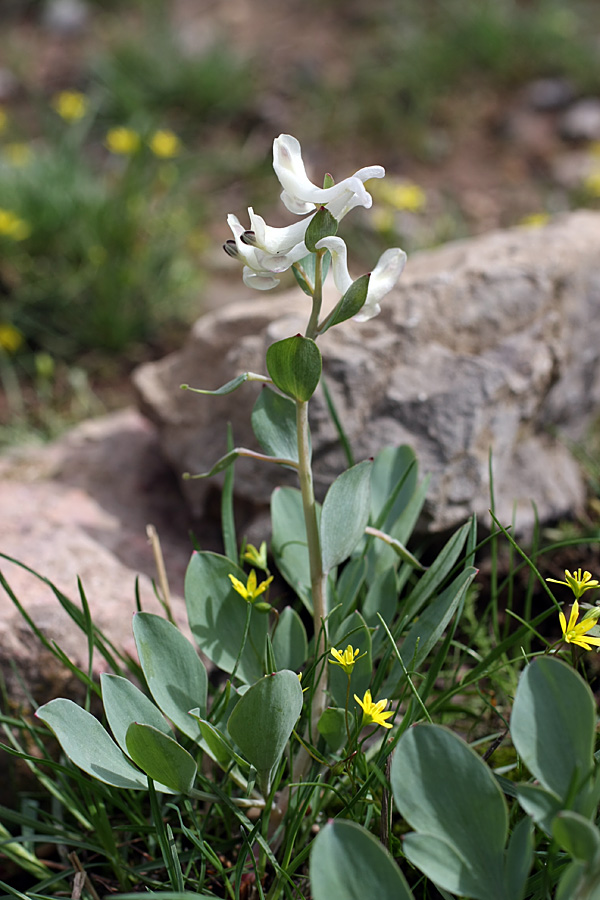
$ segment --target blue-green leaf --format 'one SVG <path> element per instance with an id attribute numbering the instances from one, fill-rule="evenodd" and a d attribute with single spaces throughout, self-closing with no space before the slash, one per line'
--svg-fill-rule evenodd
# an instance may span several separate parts
<path id="1" fill-rule="evenodd" d="M 185 595 L 190 627 L 201 650 L 213 663 L 226 672 L 233 672 L 242 644 L 246 625 L 247 603 L 234 589 L 229 578 L 229 573 L 245 584 L 246 577 L 243 571 L 226 557 L 213 553 L 193 553 L 187 570 L 185 582 Z M 248 683 L 254 682 L 264 674 L 264 662 L 267 628 L 267 617 L 251 610 L 250 625 L 244 649 L 241 656 L 237 673 L 240 678 Z M 196 700 L 187 709 L 203 704 Z"/>
<path id="2" fill-rule="evenodd" d="M 171 737 L 150 725 L 133 722 L 127 729 L 126 739 L 128 752 L 133 760 L 152 780 L 165 785 L 177 793 L 188 794 L 193 786 L 197 769 L 196 764 L 192 756 Z"/>
<path id="3" fill-rule="evenodd" d="M 98 780 L 115 787 L 128 789 L 143 790 L 147 789 L 147 778 L 130 761 L 119 748 L 96 718 L 69 699 L 57 698 L 38 708 L 36 716 L 47 724 L 55 734 L 68 758 L 78 767 Z"/>
<path id="4" fill-rule="evenodd" d="M 198 727 L 187 711 L 194 707 L 200 707 L 206 714 L 207 688 L 207 677 L 206 670 L 193 646 L 176 626 L 157 615 L 142 612 L 135 615 L 133 621 L 133 631 L 140 662 L 150 692 L 158 707 L 182 733 L 193 739 L 197 739 L 199 735 Z"/>
<path id="5" fill-rule="evenodd" d="M 323 503 L 320 526 L 323 564 L 323 570 L 327 572 L 348 558 L 362 537 L 368 521 L 370 506 L 370 482 L 372 461 L 366 460 L 343 472 L 331 485 Z"/>
<path id="6" fill-rule="evenodd" d="M 415 900 L 399 868 L 380 842 L 369 832 L 356 822 L 345 820 L 334 820 L 321 829 L 312 847 L 310 859 L 310 879 L 312 900 L 366 900 L 371 897 L 380 900 Z"/>

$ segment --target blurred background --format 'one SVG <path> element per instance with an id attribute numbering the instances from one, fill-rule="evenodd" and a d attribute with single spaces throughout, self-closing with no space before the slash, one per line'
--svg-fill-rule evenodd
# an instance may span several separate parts
<path id="1" fill-rule="evenodd" d="M 271 167 L 271 141 L 282 131 L 298 136 L 311 177 L 319 183 L 328 170 L 338 181 L 363 165 L 383 163 L 389 177 L 371 186 L 376 202 L 371 212 L 358 211 L 343 224 L 356 275 L 368 270 L 384 247 L 398 244 L 410 252 L 498 227 L 538 227 L 559 211 L 600 205 L 600 4 L 593 0 L 358 0 L 25 0 L 0 0 L 0 445 L 51 437 L 76 420 L 130 401 L 129 373 L 138 362 L 159 357 L 182 343 L 189 324 L 208 307 L 246 295 L 237 266 L 220 249 L 230 236 L 224 217 L 234 211 L 243 221 L 248 204 L 275 226 L 289 223 Z"/>

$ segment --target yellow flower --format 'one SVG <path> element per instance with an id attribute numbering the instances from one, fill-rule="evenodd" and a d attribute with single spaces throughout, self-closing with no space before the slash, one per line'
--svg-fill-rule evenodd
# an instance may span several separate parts
<path id="1" fill-rule="evenodd" d="M 12 142 L 5 145 L 3 149 L 3 153 L 11 165 L 18 167 L 26 165 L 30 160 L 32 156 L 32 152 L 31 148 L 28 144 L 21 142 Z"/>
<path id="2" fill-rule="evenodd" d="M 425 191 L 416 183 L 389 178 L 381 182 L 373 183 L 369 182 L 369 188 L 377 199 L 399 211 L 418 212 L 425 207 L 427 200 Z"/>
<path id="3" fill-rule="evenodd" d="M 581 567 L 572 574 L 569 570 L 565 570 L 565 582 L 551 578 L 545 579 L 549 582 L 560 584 L 570 587 L 577 601 L 587 590 L 593 589 L 600 586 L 600 582 L 592 578 L 591 573 L 587 571 L 582 572 Z"/>
<path id="4" fill-rule="evenodd" d="M 241 581 L 231 574 L 228 575 L 235 590 L 249 603 L 254 604 L 256 598 L 263 594 L 274 578 L 271 576 L 264 581 L 257 585 L 257 577 L 254 568 L 249 575 L 245 586 Z"/>
<path id="5" fill-rule="evenodd" d="M 165 129 L 161 129 L 156 131 L 151 137 L 149 141 L 149 146 L 153 154 L 159 158 L 168 159 L 177 156 L 180 151 L 181 145 L 180 141 L 176 134 L 169 130 Z"/>
<path id="6" fill-rule="evenodd" d="M 348 645 L 345 651 L 340 651 L 334 648 L 331 648 L 331 655 L 335 658 L 327 660 L 332 664 L 340 666 L 346 674 L 351 675 L 356 661 L 359 653 L 359 649 L 354 650 L 352 646 Z"/>
<path id="7" fill-rule="evenodd" d="M 393 710 L 384 712 L 388 699 L 382 699 L 375 703 L 373 702 L 370 690 L 367 690 L 362 700 L 354 693 L 354 698 L 359 705 L 363 710 L 363 714 L 361 727 L 370 724 L 375 724 L 387 728 L 391 728 L 392 724 L 385 721 L 394 714 Z"/>
<path id="8" fill-rule="evenodd" d="M 133 155 L 138 151 L 141 143 L 139 134 L 132 129 L 124 127 L 116 127 L 108 130 L 105 140 L 105 145 L 111 153 L 119 155 Z"/>
<path id="9" fill-rule="evenodd" d="M 591 650 L 593 645 L 600 646 L 600 637 L 594 637 L 587 634 L 597 623 L 598 616 L 600 616 L 600 609 L 593 610 L 578 623 L 577 621 L 579 614 L 579 605 L 576 599 L 572 606 L 568 624 L 565 616 L 563 612 L 559 612 L 559 616 L 564 642 L 571 643 L 577 645 L 586 650 Z"/>
<path id="10" fill-rule="evenodd" d="M 4 236 L 16 241 L 20 241 L 26 239 L 31 233 L 31 229 L 28 223 L 15 214 L 13 211 L 0 208 L 0 236 Z"/>
<path id="11" fill-rule="evenodd" d="M 584 180 L 583 185 L 587 193 L 593 197 L 600 197 L 600 169 L 589 173 Z"/>
<path id="12" fill-rule="evenodd" d="M 23 343 L 23 335 L 17 328 L 10 324 L 5 322 L 0 322 L 0 347 L 9 354 L 15 353 Z"/>
<path id="13" fill-rule="evenodd" d="M 533 228 L 544 227 L 550 220 L 550 216 L 544 212 L 538 212 L 525 216 L 520 222 L 521 225 Z"/>
<path id="14" fill-rule="evenodd" d="M 253 544 L 247 544 L 244 552 L 242 556 L 242 559 L 251 565 L 266 572 L 267 570 L 267 546 L 266 541 L 262 541 L 259 551 Z"/>
<path id="15" fill-rule="evenodd" d="M 86 113 L 88 106 L 87 98 L 81 92 L 73 91 L 63 91 L 52 97 L 52 106 L 61 118 L 69 122 L 76 121 L 82 118 Z"/>

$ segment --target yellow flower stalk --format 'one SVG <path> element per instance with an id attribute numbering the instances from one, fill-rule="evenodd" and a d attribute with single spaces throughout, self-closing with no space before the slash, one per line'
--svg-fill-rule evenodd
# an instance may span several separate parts
<path id="1" fill-rule="evenodd" d="M 105 145 L 110 152 L 117 155 L 122 155 L 126 156 L 135 154 L 139 150 L 141 142 L 139 134 L 132 129 L 124 127 L 116 127 L 110 129 L 107 133 L 105 139 Z"/>
<path id="2" fill-rule="evenodd" d="M 267 588 L 273 580 L 273 576 L 271 576 L 257 585 L 257 577 L 254 568 L 249 575 L 245 586 L 241 581 L 231 574 L 228 575 L 236 592 L 240 594 L 248 603 L 254 604 L 255 600 L 266 591 Z"/>
<path id="3" fill-rule="evenodd" d="M 354 693 L 354 698 L 363 711 L 361 728 L 369 724 L 375 724 L 390 729 L 393 725 L 385 720 L 394 715 L 394 710 L 384 711 L 388 701 L 387 699 L 382 699 L 376 702 L 373 702 L 370 690 L 367 689 L 362 700 Z"/>
<path id="4" fill-rule="evenodd" d="M 591 614 L 583 618 L 581 622 L 577 622 L 579 615 L 579 602 L 575 600 L 572 606 L 568 624 L 563 611 L 559 612 L 559 617 L 564 641 L 581 647 L 586 650 L 591 650 L 593 645 L 600 646 L 600 637 L 594 637 L 587 634 L 597 623 L 598 616 L 600 616 L 600 609 L 592 611 Z"/>
<path id="5" fill-rule="evenodd" d="M 87 111 L 88 105 L 87 98 L 81 92 L 73 91 L 63 91 L 52 97 L 52 106 L 61 118 L 68 122 L 73 122 L 83 118 Z"/>
<path id="6" fill-rule="evenodd" d="M 181 148 L 181 143 L 177 135 L 171 131 L 166 129 L 157 130 L 151 137 L 149 143 L 150 149 L 155 156 L 164 159 L 169 159 L 178 155 Z"/>
<path id="7" fill-rule="evenodd" d="M 351 675 L 359 654 L 360 650 L 348 645 L 346 649 L 343 652 L 334 648 L 331 648 L 331 654 L 333 658 L 328 660 L 330 664 L 339 665 L 347 675 Z"/>
<path id="8" fill-rule="evenodd" d="M 587 590 L 593 589 L 600 586 L 600 582 L 592 577 L 590 571 L 584 571 L 580 568 L 572 573 L 568 570 L 565 570 L 565 581 L 549 578 L 545 579 L 549 582 L 565 585 L 571 589 L 577 601 Z"/>

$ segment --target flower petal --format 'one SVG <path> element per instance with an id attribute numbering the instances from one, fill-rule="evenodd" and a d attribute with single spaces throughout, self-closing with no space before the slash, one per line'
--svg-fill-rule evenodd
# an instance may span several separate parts
<path id="1" fill-rule="evenodd" d="M 317 205 L 326 205 L 331 213 L 339 220 L 351 209 L 359 205 L 369 208 L 372 204 L 372 198 L 364 186 L 364 181 L 374 177 L 383 177 L 385 171 L 379 166 L 364 167 L 355 174 L 328 188 L 320 188 L 310 181 L 306 173 L 298 140 L 291 135 L 283 134 L 274 140 L 273 149 L 273 168 L 283 188 L 281 196 L 282 202 L 291 212 L 302 215 L 311 211 Z"/>
<path id="2" fill-rule="evenodd" d="M 353 283 L 348 271 L 347 262 L 347 248 L 345 243 L 342 238 L 334 236 L 330 236 L 320 239 L 315 245 L 317 249 L 326 249 L 330 251 L 332 258 L 332 269 L 334 281 L 337 289 L 343 295 Z"/>
<path id="3" fill-rule="evenodd" d="M 381 310 L 379 304 L 383 297 L 393 289 L 404 269 L 407 257 L 405 252 L 399 248 L 390 248 L 383 253 L 371 274 L 368 289 L 366 302 L 358 314 L 354 317 L 355 321 L 362 322 L 366 321 L 378 314 Z"/>

